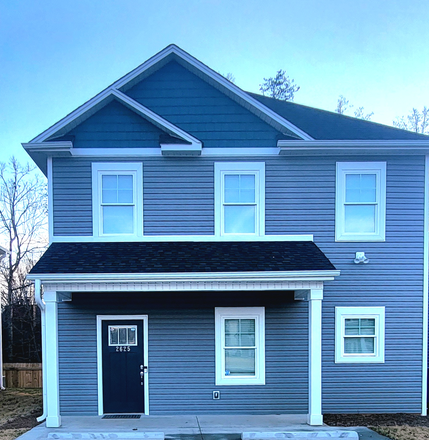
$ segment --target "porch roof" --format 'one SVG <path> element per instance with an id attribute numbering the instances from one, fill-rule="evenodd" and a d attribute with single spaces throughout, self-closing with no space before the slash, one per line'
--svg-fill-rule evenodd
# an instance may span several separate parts
<path id="1" fill-rule="evenodd" d="M 94 242 L 52 243 L 48 249 L 31 271 L 29 275 L 50 274 L 137 274 L 202 273 L 259 272 L 336 271 L 335 267 L 318 247 L 311 241 L 250 241 L 234 242 L 222 241 L 206 242 L 183 241 L 179 242 Z"/>

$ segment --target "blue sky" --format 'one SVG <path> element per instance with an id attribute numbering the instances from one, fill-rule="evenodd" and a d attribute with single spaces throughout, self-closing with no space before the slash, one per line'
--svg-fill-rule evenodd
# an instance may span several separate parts
<path id="1" fill-rule="evenodd" d="M 157 0 L 42 0 L 0 1 L 0 161 L 5 161 L 12 153 L 22 161 L 29 159 L 19 144 L 28 141 L 135 67 L 169 44 L 175 43 L 215 70 L 225 74 L 230 72 L 235 76 L 237 86 L 256 93 L 263 78 L 273 76 L 281 68 L 302 87 L 295 97 L 295 102 L 334 111 L 339 94 L 345 95 L 355 106 L 374 112 L 373 121 L 390 124 L 395 117 L 408 113 L 412 107 L 421 108 L 429 103 L 429 2 L 422 0 L 324 0 Z"/>

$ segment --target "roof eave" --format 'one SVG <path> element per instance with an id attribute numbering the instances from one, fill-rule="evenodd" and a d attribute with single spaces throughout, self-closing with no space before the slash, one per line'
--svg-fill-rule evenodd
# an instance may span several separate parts
<path id="1" fill-rule="evenodd" d="M 429 154 L 429 139 L 427 140 L 325 140 L 303 141 L 298 141 L 278 140 L 277 145 L 280 149 L 279 155 L 341 155 L 383 155 L 387 154 L 392 155 L 422 155 Z"/>

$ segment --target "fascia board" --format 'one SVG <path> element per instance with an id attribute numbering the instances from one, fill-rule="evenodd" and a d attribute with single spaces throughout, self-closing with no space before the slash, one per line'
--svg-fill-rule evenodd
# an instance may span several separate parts
<path id="1" fill-rule="evenodd" d="M 274 272 L 230 272 L 209 273 L 181 273 L 135 274 L 28 274 L 26 279 L 33 280 L 39 279 L 45 282 L 144 282 L 159 283 L 184 281 L 189 282 L 232 281 L 322 281 L 332 280 L 340 274 L 340 270 L 327 270 L 323 271 L 296 271 Z"/>
<path id="2" fill-rule="evenodd" d="M 38 142 L 22 143 L 23 148 L 31 155 L 31 153 L 47 153 L 57 155 L 71 155 L 71 151 L 73 147 L 73 143 L 70 141 L 58 141 L 56 142 Z"/>

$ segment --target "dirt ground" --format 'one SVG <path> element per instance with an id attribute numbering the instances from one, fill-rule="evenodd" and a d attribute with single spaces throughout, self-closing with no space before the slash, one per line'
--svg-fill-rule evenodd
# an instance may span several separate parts
<path id="1" fill-rule="evenodd" d="M 0 392 L 0 440 L 12 440 L 21 435 L 25 432 L 37 425 L 36 417 L 42 414 L 42 389 L 7 389 Z"/>
<path id="2" fill-rule="evenodd" d="M 334 426 L 342 426 L 346 427 L 361 426 L 366 426 L 383 435 L 393 440 L 429 440 L 429 417 L 413 414 L 329 414 L 324 416 L 324 421 L 327 425 Z"/>

